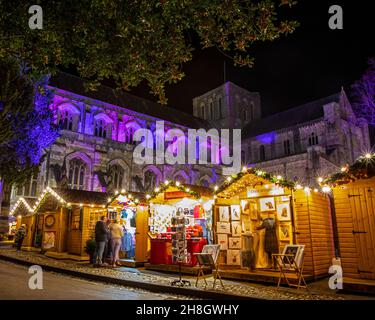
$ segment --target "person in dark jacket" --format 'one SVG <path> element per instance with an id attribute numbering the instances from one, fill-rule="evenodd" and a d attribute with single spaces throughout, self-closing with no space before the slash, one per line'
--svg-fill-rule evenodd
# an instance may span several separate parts
<path id="1" fill-rule="evenodd" d="M 109 232 L 106 221 L 107 221 L 107 217 L 106 216 L 102 216 L 100 221 L 97 222 L 95 226 L 95 239 L 96 243 L 94 255 L 94 266 L 101 266 L 103 262 L 103 255 L 106 243 L 108 240 L 108 236 Z"/>
<path id="2" fill-rule="evenodd" d="M 24 224 L 23 223 L 19 229 L 18 229 L 16 234 L 15 237 L 15 242 L 17 250 L 18 252 L 21 249 L 24 238 L 26 234 L 26 225 Z"/>

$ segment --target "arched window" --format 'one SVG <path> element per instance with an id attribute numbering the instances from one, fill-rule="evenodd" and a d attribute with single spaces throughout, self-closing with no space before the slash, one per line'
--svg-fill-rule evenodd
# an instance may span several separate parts
<path id="1" fill-rule="evenodd" d="M 211 100 L 210 105 L 210 116 L 211 120 L 214 120 L 214 112 L 213 103 Z"/>
<path id="2" fill-rule="evenodd" d="M 153 171 L 149 170 L 145 172 L 144 177 L 144 185 L 145 191 L 150 192 L 152 192 L 155 188 L 158 183 L 158 178 L 156 174 Z"/>
<path id="3" fill-rule="evenodd" d="M 265 147 L 266 146 L 262 145 L 259 148 L 259 155 L 260 161 L 262 161 L 266 160 Z"/>
<path id="4" fill-rule="evenodd" d="M 248 120 L 253 121 L 254 119 L 254 104 L 255 103 L 251 102 L 250 107 L 250 119 Z"/>
<path id="5" fill-rule="evenodd" d="M 205 107 L 203 103 L 201 106 L 201 118 L 204 119 L 205 119 Z"/>
<path id="6" fill-rule="evenodd" d="M 246 121 L 248 120 L 248 109 L 247 111 L 246 106 L 243 110 L 243 120 Z"/>
<path id="7" fill-rule="evenodd" d="M 220 97 L 218 100 L 219 115 L 219 119 L 222 119 L 223 118 L 222 105 L 222 100 Z"/>
<path id="8" fill-rule="evenodd" d="M 69 187 L 72 189 L 84 190 L 84 181 L 85 177 L 86 165 L 82 160 L 78 158 L 75 158 L 69 162 Z"/>
<path id="9" fill-rule="evenodd" d="M 16 194 L 17 196 L 30 197 L 36 197 L 37 191 L 37 176 L 34 176 L 33 174 L 30 181 L 26 182 L 23 186 L 17 187 L 17 191 Z"/>
<path id="10" fill-rule="evenodd" d="M 104 120 L 100 119 L 98 120 L 96 120 L 95 124 L 94 135 L 98 137 L 106 138 L 108 136 L 109 126 Z"/>
<path id="11" fill-rule="evenodd" d="M 288 140 L 284 140 L 283 144 L 284 146 L 284 155 L 290 155 L 291 153 L 290 145 L 290 141 Z"/>
<path id="12" fill-rule="evenodd" d="M 121 189 L 123 184 L 124 170 L 121 166 L 117 165 L 113 165 L 110 169 L 110 175 L 111 173 L 113 187 L 116 189 Z"/>
<path id="13" fill-rule="evenodd" d="M 130 127 L 129 128 L 125 128 L 125 143 L 131 144 L 135 144 L 135 142 L 133 138 L 134 136 L 134 130 L 135 132 L 134 128 Z"/>
<path id="14" fill-rule="evenodd" d="M 68 130 L 73 130 L 73 115 L 67 110 L 61 110 L 59 114 L 59 119 L 58 124 L 61 129 Z"/>
<path id="15" fill-rule="evenodd" d="M 204 187 L 208 188 L 209 186 L 209 181 L 205 180 L 207 179 L 202 179 L 200 183 L 201 186 Z"/>
<path id="16" fill-rule="evenodd" d="M 313 132 L 309 137 L 308 142 L 309 146 L 318 145 L 319 141 L 318 140 L 318 136 Z"/>
<path id="17" fill-rule="evenodd" d="M 174 179 L 175 183 L 177 181 L 183 184 L 186 184 L 186 180 L 185 177 L 184 177 L 180 174 L 179 174 L 175 176 Z"/>

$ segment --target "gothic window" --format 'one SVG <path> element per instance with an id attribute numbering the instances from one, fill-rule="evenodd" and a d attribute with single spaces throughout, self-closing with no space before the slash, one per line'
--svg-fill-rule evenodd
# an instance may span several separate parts
<path id="1" fill-rule="evenodd" d="M 107 138 L 107 137 L 109 134 L 109 129 L 110 125 L 105 122 L 104 120 L 100 119 L 98 120 L 96 120 L 95 124 L 94 135 L 98 137 Z"/>
<path id="2" fill-rule="evenodd" d="M 218 100 L 219 114 L 219 118 L 221 119 L 223 118 L 222 105 L 222 100 L 220 97 Z"/>
<path id="3" fill-rule="evenodd" d="M 130 127 L 129 128 L 125 128 L 125 143 L 131 144 L 135 144 L 134 137 L 134 128 Z"/>
<path id="4" fill-rule="evenodd" d="M 291 154 L 290 147 L 290 141 L 288 140 L 284 140 L 283 144 L 284 146 L 284 155 L 289 155 Z"/>
<path id="5" fill-rule="evenodd" d="M 204 187 L 208 188 L 209 186 L 209 181 L 208 181 L 204 179 L 200 181 L 202 182 L 200 183 L 202 187 Z"/>
<path id="6" fill-rule="evenodd" d="M 201 105 L 201 118 L 204 119 L 205 119 L 205 109 L 204 105 Z"/>
<path id="7" fill-rule="evenodd" d="M 112 167 L 111 165 L 110 172 L 111 174 L 113 187 L 116 189 L 121 189 L 122 187 L 124 174 L 124 170 L 121 166 L 117 165 L 113 165 Z"/>
<path id="8" fill-rule="evenodd" d="M 211 120 L 214 120 L 214 112 L 213 103 L 211 100 L 210 105 L 210 114 Z"/>
<path id="9" fill-rule="evenodd" d="M 77 158 L 74 159 L 69 162 L 69 187 L 72 189 L 84 190 L 84 181 L 85 177 L 86 165 L 81 159 Z"/>
<path id="10" fill-rule="evenodd" d="M 37 191 L 37 176 L 32 176 L 30 181 L 29 181 L 22 186 L 18 187 L 17 190 L 16 194 L 17 196 L 30 197 L 36 197 Z"/>
<path id="11" fill-rule="evenodd" d="M 175 176 L 174 179 L 175 183 L 177 181 L 183 184 L 186 184 L 186 179 L 181 175 L 179 174 Z"/>
<path id="12" fill-rule="evenodd" d="M 58 124 L 61 129 L 68 130 L 73 130 L 73 116 L 70 112 L 66 110 L 61 110 L 59 116 L 59 120 Z"/>
<path id="13" fill-rule="evenodd" d="M 144 177 L 144 187 L 147 192 L 152 192 L 155 188 L 157 186 L 158 182 L 157 176 L 153 171 L 149 170 L 150 171 L 146 171 Z"/>
<path id="14" fill-rule="evenodd" d="M 260 161 L 262 161 L 266 160 L 265 150 L 265 146 L 263 145 L 262 144 L 259 148 L 259 155 Z"/>
<path id="15" fill-rule="evenodd" d="M 314 132 L 309 136 L 308 140 L 308 144 L 309 146 L 318 145 L 319 141 L 318 142 L 318 137 Z"/>
<path id="16" fill-rule="evenodd" d="M 245 107 L 243 110 L 243 120 L 246 121 L 248 120 L 248 111 Z"/>
<path id="17" fill-rule="evenodd" d="M 250 121 L 254 120 L 254 104 L 255 103 L 251 102 L 250 107 L 250 119 L 249 119 Z"/>

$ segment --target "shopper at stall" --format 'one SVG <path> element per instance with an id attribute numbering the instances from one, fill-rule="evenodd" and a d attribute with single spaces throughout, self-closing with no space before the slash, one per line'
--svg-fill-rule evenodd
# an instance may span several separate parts
<path id="1" fill-rule="evenodd" d="M 26 233 L 26 225 L 24 224 L 22 224 L 20 228 L 17 230 L 15 238 L 15 242 L 17 250 L 18 252 L 21 249 L 23 241 L 25 237 Z"/>
<path id="2" fill-rule="evenodd" d="M 108 230 L 107 239 L 106 241 L 104 250 L 103 255 L 103 264 L 107 264 L 105 262 L 107 258 L 108 258 L 112 259 L 111 248 L 111 234 L 109 230 L 109 226 L 111 223 L 110 219 L 107 219 L 106 224 Z"/>
<path id="3" fill-rule="evenodd" d="M 123 227 L 119 224 L 117 220 L 116 220 L 109 227 L 111 235 L 111 242 L 112 260 L 112 264 L 115 268 L 116 264 L 118 264 L 119 260 L 119 252 L 121 247 L 122 239 L 124 235 Z"/>
<path id="4" fill-rule="evenodd" d="M 103 263 L 103 255 L 106 243 L 108 241 L 108 237 L 109 231 L 106 224 L 107 218 L 106 216 L 102 216 L 100 220 L 96 223 L 95 228 L 95 239 L 96 243 L 94 255 L 94 266 L 101 266 Z"/>

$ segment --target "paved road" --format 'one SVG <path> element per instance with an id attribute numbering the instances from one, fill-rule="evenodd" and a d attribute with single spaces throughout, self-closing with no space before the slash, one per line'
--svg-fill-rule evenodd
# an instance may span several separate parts
<path id="1" fill-rule="evenodd" d="M 132 288 L 93 282 L 49 272 L 44 272 L 43 277 L 43 290 L 33 290 L 29 289 L 28 284 L 29 279 L 32 275 L 27 273 L 29 268 L 11 263 L 0 261 L 0 300 L 26 299 L 37 300 L 51 299 L 68 300 L 129 300 L 152 299 L 158 300 L 163 299 L 175 299 L 178 297 L 171 295 L 154 293 Z"/>

